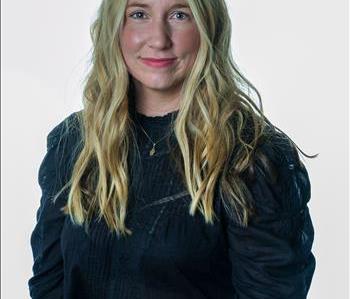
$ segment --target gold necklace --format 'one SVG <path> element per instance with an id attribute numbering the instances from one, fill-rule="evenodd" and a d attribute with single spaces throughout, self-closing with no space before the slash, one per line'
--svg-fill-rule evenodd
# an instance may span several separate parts
<path id="1" fill-rule="evenodd" d="M 168 133 L 156 142 L 155 142 L 151 139 L 138 120 L 137 116 L 136 115 L 136 119 L 142 130 L 150 141 L 152 142 L 153 146 L 151 150 L 149 151 L 149 155 L 152 156 L 154 155 L 156 151 L 155 147 L 157 143 L 158 143 L 165 138 L 171 134 L 172 132 L 173 116 L 175 114 L 172 114 L 171 119 L 171 128 L 169 133 Z"/>

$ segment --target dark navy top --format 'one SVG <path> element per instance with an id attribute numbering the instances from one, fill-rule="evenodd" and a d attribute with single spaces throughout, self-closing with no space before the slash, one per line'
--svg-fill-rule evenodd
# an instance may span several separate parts
<path id="1" fill-rule="evenodd" d="M 251 219 L 247 228 L 240 227 L 224 208 L 220 196 L 216 195 L 214 202 L 214 211 L 218 217 L 212 225 L 206 224 L 199 210 L 193 217 L 188 213 L 190 198 L 168 154 L 175 140 L 172 134 L 168 144 L 165 139 L 156 145 L 156 152 L 152 157 L 148 154 L 153 145 L 139 127 L 136 134 L 141 158 L 139 165 L 133 168 L 133 178 L 130 193 L 130 207 L 126 219 L 126 226 L 134 232 L 131 236 L 119 239 L 115 233 L 110 233 L 104 221 L 93 220 L 88 235 L 82 227 L 73 225 L 60 209 L 66 203 L 68 191 L 63 192 L 56 202 L 52 203 L 52 197 L 67 181 L 72 170 L 71 166 L 77 154 L 78 126 L 72 126 L 67 132 L 62 121 L 47 136 L 47 152 L 40 166 L 38 179 L 42 192 L 40 203 L 36 216 L 37 221 L 30 239 L 34 260 L 33 275 L 28 282 L 31 297 L 37 299 L 120 299 L 135 298 L 204 299 L 214 298 L 223 299 L 301 299 L 306 298 L 315 268 L 315 258 L 311 251 L 314 235 L 314 231 L 307 204 L 310 199 L 310 183 L 307 171 L 293 151 L 278 141 L 263 144 L 261 148 L 279 168 L 278 184 L 273 184 L 267 179 L 262 167 L 256 164 L 256 179 L 246 184 L 253 196 L 257 214 Z M 150 117 L 137 113 L 139 121 L 150 137 L 155 141 L 162 137 L 168 129 L 172 117 L 176 116 L 177 110 L 164 116 Z M 77 111 L 67 117 L 68 122 L 75 123 Z"/>

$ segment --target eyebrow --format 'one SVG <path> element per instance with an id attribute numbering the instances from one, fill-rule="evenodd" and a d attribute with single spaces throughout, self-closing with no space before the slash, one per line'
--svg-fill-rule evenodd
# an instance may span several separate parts
<path id="1" fill-rule="evenodd" d="M 140 7 L 149 8 L 150 6 L 148 4 L 139 2 L 134 2 L 130 3 L 127 7 L 127 8 L 134 7 Z M 188 8 L 190 7 L 186 4 L 177 3 L 179 4 L 175 4 L 170 7 L 170 9 L 179 8 Z"/>

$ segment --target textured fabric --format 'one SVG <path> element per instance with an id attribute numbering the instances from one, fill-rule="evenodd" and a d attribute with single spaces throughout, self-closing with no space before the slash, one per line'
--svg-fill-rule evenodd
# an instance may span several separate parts
<path id="1" fill-rule="evenodd" d="M 36 216 L 37 222 L 31 236 L 31 244 L 34 258 L 33 275 L 28 282 L 31 297 L 36 299 L 43 298 L 86 299 L 163 298 L 194 299 L 198 298 L 275 299 L 301 299 L 306 298 L 315 268 L 315 258 L 311 251 L 314 235 L 314 231 L 307 204 L 310 199 L 310 181 L 304 165 L 296 160 L 295 153 L 283 146 L 262 145 L 261 150 L 269 156 L 279 168 L 278 182 L 273 184 L 267 177 L 261 164 L 256 163 L 257 174 L 255 180 L 246 183 L 253 196 L 257 212 L 247 228 L 240 227 L 227 212 L 218 195 L 214 201 L 214 211 L 219 216 L 213 225 L 206 224 L 202 215 L 198 212 L 192 217 L 188 212 L 190 197 L 170 158 L 169 148 L 175 140 L 173 134 L 168 145 L 165 139 L 156 145 L 156 154 L 149 156 L 152 144 L 138 126 L 136 134 L 141 160 L 131 159 L 132 178 L 126 226 L 133 231 L 132 237 L 118 238 L 115 233 L 110 233 L 104 221 L 95 219 L 90 226 L 89 234 L 85 233 L 84 228 L 74 225 L 60 210 L 67 200 L 67 192 L 63 192 L 54 204 L 51 197 L 68 181 L 79 147 L 79 131 L 73 128 L 66 132 L 63 121 L 49 133 L 47 140 L 47 152 L 40 166 L 38 180 L 43 193 Z M 176 111 L 161 117 L 149 117 L 137 114 L 140 123 L 155 142 L 167 131 L 172 117 L 176 116 Z M 65 119 L 72 124 L 76 119 L 76 112 Z"/>

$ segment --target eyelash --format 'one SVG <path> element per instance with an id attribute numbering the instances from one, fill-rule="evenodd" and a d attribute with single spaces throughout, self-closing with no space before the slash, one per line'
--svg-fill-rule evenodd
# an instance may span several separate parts
<path id="1" fill-rule="evenodd" d="M 133 15 L 140 13 L 145 13 L 142 11 L 136 11 L 129 15 L 129 17 L 131 17 L 131 18 L 136 20 L 139 19 L 143 19 L 141 18 L 136 18 L 132 17 Z M 175 11 L 175 14 L 182 14 L 186 16 L 188 19 L 189 15 L 181 11 Z"/>

